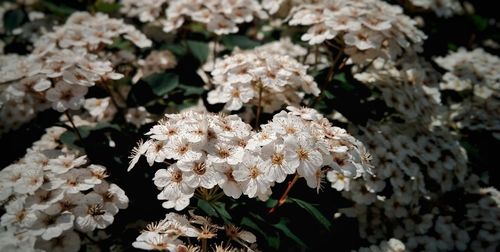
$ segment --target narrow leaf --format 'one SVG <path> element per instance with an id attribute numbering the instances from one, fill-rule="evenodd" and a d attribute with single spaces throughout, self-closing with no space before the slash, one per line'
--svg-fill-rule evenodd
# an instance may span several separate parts
<path id="1" fill-rule="evenodd" d="M 282 218 L 279 223 L 272 225 L 276 228 L 280 230 L 288 237 L 294 241 L 299 245 L 304 248 L 308 248 L 308 246 L 297 236 L 287 227 L 286 222 L 283 218 Z"/>
<path id="2" fill-rule="evenodd" d="M 206 201 L 202 199 L 199 199 L 198 202 L 197 206 L 207 214 L 214 217 L 217 216 L 217 213 L 215 209 Z"/>
<path id="3" fill-rule="evenodd" d="M 309 203 L 295 198 L 288 198 L 289 201 L 295 203 L 299 206 L 304 209 L 311 215 L 321 224 L 328 230 L 330 230 L 331 226 L 330 222 L 316 207 Z"/>

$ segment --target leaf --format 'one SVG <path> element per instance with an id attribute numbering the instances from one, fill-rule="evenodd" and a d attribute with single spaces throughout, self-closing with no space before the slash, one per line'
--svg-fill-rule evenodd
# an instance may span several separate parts
<path id="1" fill-rule="evenodd" d="M 187 50 L 183 45 L 177 44 L 168 44 L 170 45 L 165 45 L 163 48 L 168 50 L 175 54 L 175 55 L 179 57 L 183 57 L 187 52 Z"/>
<path id="2" fill-rule="evenodd" d="M 234 47 L 238 47 L 242 49 L 251 49 L 259 45 L 260 45 L 260 43 L 256 41 L 250 39 L 246 36 L 242 35 L 227 35 L 222 38 L 222 42 L 226 48 L 230 49 L 231 51 Z"/>
<path id="3" fill-rule="evenodd" d="M 76 10 L 66 5 L 56 4 L 53 3 L 49 1 L 42 1 L 42 5 L 49 11 L 59 16 L 68 16 L 75 12 Z"/>
<path id="4" fill-rule="evenodd" d="M 210 216 L 218 216 L 216 210 L 206 201 L 202 199 L 199 199 L 197 205 L 197 206 L 207 214 Z"/>
<path id="5" fill-rule="evenodd" d="M 75 133 L 73 129 L 69 129 L 60 136 L 60 140 L 63 144 L 72 149 L 84 150 L 83 149 L 82 147 L 77 145 L 76 142 L 79 141 L 78 135 Z M 79 133 L 84 140 L 89 135 L 91 130 L 89 126 L 82 126 L 77 128 L 79 132 Z"/>
<path id="6" fill-rule="evenodd" d="M 201 63 L 206 61 L 208 57 L 209 47 L 208 48 L 208 43 L 199 41 L 188 40 L 187 43 L 189 49 L 192 53 Z"/>
<path id="7" fill-rule="evenodd" d="M 484 31 L 488 26 L 488 20 L 485 18 L 478 15 L 472 15 L 471 17 L 474 24 L 479 31 Z"/>
<path id="8" fill-rule="evenodd" d="M 114 39 L 113 43 L 107 46 L 108 48 L 113 49 L 119 49 L 128 51 L 132 51 L 133 50 L 133 46 L 131 42 L 127 40 L 123 39 L 119 37 L 119 38 Z"/>
<path id="9" fill-rule="evenodd" d="M 257 232 L 263 237 L 267 237 L 266 233 L 263 231 L 262 230 L 254 221 L 247 217 L 243 217 L 240 223 L 241 226 L 245 226 L 248 227 Z"/>
<path id="10" fill-rule="evenodd" d="M 108 13 L 112 13 L 118 11 L 120 8 L 121 7 L 119 3 L 110 3 L 100 0 L 99 0 L 95 2 L 94 7 L 96 11 L 101 12 Z"/>
<path id="11" fill-rule="evenodd" d="M 229 222 L 232 218 L 230 214 L 227 211 L 225 207 L 225 203 L 221 202 L 215 202 L 211 205 L 224 220 L 225 222 Z"/>
<path id="12" fill-rule="evenodd" d="M 184 90 L 184 94 L 185 96 L 192 95 L 200 95 L 204 93 L 205 89 L 202 87 L 191 86 L 182 84 L 180 84 L 177 86 L 183 90 Z"/>
<path id="13" fill-rule="evenodd" d="M 150 86 L 154 94 L 158 96 L 163 96 L 177 87 L 179 83 L 179 76 L 174 73 L 171 72 L 167 73 L 153 74 L 145 79 L 146 83 Z"/>
<path id="14" fill-rule="evenodd" d="M 319 211 L 316 207 L 309 203 L 301 200 L 300 199 L 292 198 L 289 197 L 288 200 L 295 203 L 299 206 L 304 209 L 311 215 L 321 224 L 328 230 L 330 230 L 331 226 L 331 222 Z"/>
<path id="15" fill-rule="evenodd" d="M 287 227 L 286 222 L 284 218 L 281 218 L 279 222 L 279 223 L 272 225 L 276 228 L 280 230 L 288 237 L 294 241 L 302 247 L 307 249 L 309 247 L 298 237 Z"/>
<path id="16" fill-rule="evenodd" d="M 19 9 L 15 9 L 17 10 L 11 10 L 6 12 L 3 17 L 4 27 L 8 30 L 10 31 L 20 26 L 22 22 L 25 18 L 25 15 L 23 11 Z"/>

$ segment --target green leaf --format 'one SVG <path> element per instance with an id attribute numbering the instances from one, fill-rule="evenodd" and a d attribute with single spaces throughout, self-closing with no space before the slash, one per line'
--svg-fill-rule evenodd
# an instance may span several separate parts
<path id="1" fill-rule="evenodd" d="M 158 96 L 163 96 L 177 87 L 179 83 L 179 76 L 174 73 L 171 72 L 167 73 L 153 74 L 145 79 L 146 83 L 152 88 L 153 93 L 157 95 Z"/>
<path id="2" fill-rule="evenodd" d="M 74 149 L 83 150 L 83 148 L 77 145 L 76 142 L 79 141 L 78 135 L 75 133 L 73 129 L 69 130 L 69 128 L 67 131 L 62 134 L 61 133 L 60 139 L 61 143 L 62 143 L 71 149 Z M 90 134 L 91 128 L 88 126 L 82 126 L 77 128 L 82 138 L 85 139 Z"/>
<path id="3" fill-rule="evenodd" d="M 251 49 L 259 45 L 260 45 L 260 43 L 256 41 L 252 40 L 246 36 L 242 35 L 227 35 L 222 38 L 222 42 L 226 48 L 227 48 L 231 50 L 235 47 L 238 47 L 242 49 Z"/>
<path id="4" fill-rule="evenodd" d="M 6 12 L 3 17 L 4 27 L 8 30 L 10 31 L 20 26 L 25 17 L 25 15 L 23 11 L 19 9 L 14 9 L 16 10 L 11 10 Z"/>
<path id="5" fill-rule="evenodd" d="M 66 5 L 62 4 L 57 4 L 57 5 L 49 1 L 41 1 L 42 5 L 49 11 L 59 16 L 68 16 L 75 12 L 76 10 Z"/>
<path id="6" fill-rule="evenodd" d="M 299 206 L 304 209 L 311 215 L 321 224 L 328 230 L 330 230 L 331 226 L 331 222 L 319 211 L 316 207 L 309 203 L 301 200 L 300 199 L 292 198 L 288 197 L 288 201 L 296 203 Z"/>
<path id="7" fill-rule="evenodd" d="M 181 84 L 180 84 L 177 86 L 183 90 L 184 90 L 184 94 L 185 96 L 192 95 L 201 95 L 206 90 L 202 87 L 192 86 Z"/>
<path id="8" fill-rule="evenodd" d="M 192 53 L 201 63 L 205 62 L 208 56 L 209 48 L 207 43 L 205 42 L 189 40 L 188 39 L 187 44 L 189 49 Z"/>
<path id="9" fill-rule="evenodd" d="M 109 3 L 101 0 L 97 0 L 94 5 L 94 9 L 99 12 L 110 13 L 112 13 L 118 11 L 120 8 L 121 7 L 119 3 Z"/>
<path id="10" fill-rule="evenodd" d="M 128 51 L 132 51 L 134 47 L 130 41 L 117 37 L 119 38 L 114 39 L 113 43 L 107 46 L 108 48 L 113 49 L 119 49 Z"/>
<path id="11" fill-rule="evenodd" d="M 170 44 L 162 47 L 162 49 L 166 49 L 170 51 L 176 55 L 176 56 L 183 57 L 187 52 L 187 51 L 186 47 L 180 44 Z"/>
<path id="12" fill-rule="evenodd" d="M 224 220 L 226 222 L 230 222 L 230 221 L 232 218 L 230 214 L 227 211 L 225 207 L 225 203 L 221 202 L 215 202 L 211 205 Z"/>
<path id="13" fill-rule="evenodd" d="M 474 24 L 479 31 L 484 31 L 488 26 L 488 21 L 487 19 L 482 17 L 478 15 L 472 15 L 471 17 Z"/>
<path id="14" fill-rule="evenodd" d="M 280 240 L 279 236 L 274 236 L 268 235 L 266 236 L 265 236 L 270 247 L 275 250 L 278 250 L 280 246 Z"/>
<path id="15" fill-rule="evenodd" d="M 198 199 L 198 201 L 197 206 L 207 214 L 210 216 L 218 216 L 216 210 L 206 201 L 202 199 Z"/>
<path id="16" fill-rule="evenodd" d="M 281 218 L 279 222 L 279 223 L 272 225 L 276 228 L 280 230 L 288 237 L 294 241 L 299 245 L 302 247 L 307 249 L 309 247 L 297 236 L 287 227 L 286 222 L 284 218 Z"/>
<path id="17" fill-rule="evenodd" d="M 263 237 L 267 237 L 267 234 L 263 231 L 262 230 L 259 226 L 259 225 L 254 222 L 254 221 L 247 217 L 243 217 L 240 223 L 241 226 L 245 226 L 252 229 L 253 230 L 257 232 Z"/>
<path id="18" fill-rule="evenodd" d="M 341 82 L 342 83 L 346 83 L 347 81 L 345 75 L 345 73 L 338 73 L 340 74 L 336 74 L 333 79 Z"/>
<path id="19" fill-rule="evenodd" d="M 324 94 L 327 99 L 334 99 L 335 97 L 330 91 L 325 89 L 324 91 L 323 89 Z"/>

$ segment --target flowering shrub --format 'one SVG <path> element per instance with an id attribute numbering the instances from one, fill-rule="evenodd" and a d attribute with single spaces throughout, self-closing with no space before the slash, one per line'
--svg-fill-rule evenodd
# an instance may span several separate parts
<path id="1" fill-rule="evenodd" d="M 146 250 L 173 251 L 339 251 L 497 251 L 500 243 L 500 201 L 496 176 L 496 153 L 500 145 L 500 43 L 500 28 L 493 3 L 456 0 L 354 0 L 350 1 L 330 0 L 185 0 L 159 1 L 101 0 L 79 1 L 43 0 L 11 0 L 0 3 L 0 145 L 2 149 L 0 176 L 0 251 L 127 251 Z"/>

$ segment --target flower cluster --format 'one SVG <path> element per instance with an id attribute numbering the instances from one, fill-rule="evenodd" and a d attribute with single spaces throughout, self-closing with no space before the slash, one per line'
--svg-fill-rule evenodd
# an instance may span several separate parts
<path id="1" fill-rule="evenodd" d="M 152 74 L 156 73 L 160 73 L 166 70 L 175 68 L 177 64 L 176 58 L 170 51 L 166 50 L 160 51 L 152 51 L 145 59 L 137 61 L 140 66 L 140 70 L 143 76 L 146 77 Z"/>
<path id="2" fill-rule="evenodd" d="M 413 6 L 427 10 L 430 10 L 434 12 L 437 16 L 442 17 L 450 17 L 456 14 L 460 14 L 464 11 L 459 1 L 451 0 L 409 0 L 409 1 Z"/>
<path id="3" fill-rule="evenodd" d="M 439 57 L 434 60 L 447 71 L 444 75 L 439 87 L 444 91 L 453 91 L 467 94 L 465 99 L 458 101 L 451 100 L 447 101 L 450 105 L 450 119 L 455 122 L 459 128 L 482 129 L 486 129 L 496 131 L 500 130 L 500 65 L 500 58 L 490 54 L 479 48 L 472 51 L 467 51 L 462 48 L 456 52 L 452 53 L 445 57 Z"/>
<path id="4" fill-rule="evenodd" d="M 214 251 L 246 251 L 256 249 L 255 245 L 256 237 L 250 232 L 239 228 L 231 224 L 227 224 L 223 226 L 216 225 L 207 217 L 199 216 L 190 211 L 191 218 L 171 212 L 167 214 L 163 220 L 149 224 L 144 231 L 140 234 L 132 245 L 136 248 L 147 250 L 190 251 L 200 251 L 200 245 L 187 245 L 182 239 L 196 238 L 199 241 L 210 241 L 214 238 L 224 236 L 229 242 L 233 242 L 249 250 L 242 250 L 232 247 L 232 243 L 215 245 Z"/>
<path id="5" fill-rule="evenodd" d="M 218 35 L 230 34 L 238 32 L 238 25 L 244 23 L 252 22 L 255 18 L 264 19 L 268 17 L 267 13 L 263 9 L 258 0 L 236 0 L 232 1 L 214 0 L 174 0 L 169 2 L 166 12 L 166 20 L 163 21 L 163 29 L 166 33 L 177 29 L 183 25 L 186 20 L 190 20 L 196 22 L 206 25 L 207 30 L 211 31 Z"/>
<path id="6" fill-rule="evenodd" d="M 338 1 L 329 1 L 325 0 L 312 3 L 303 3 L 293 8 L 290 14 L 289 25 L 296 25 L 309 26 L 308 31 L 300 38 L 312 45 L 320 44 L 326 41 L 333 41 L 339 45 L 354 63 L 362 63 L 378 57 L 383 57 L 394 59 L 404 51 L 418 50 L 422 42 L 427 37 L 415 27 L 416 23 L 402 12 L 401 7 L 388 4 L 380 0 Z"/>
<path id="7" fill-rule="evenodd" d="M 283 104 L 294 105 L 299 105 L 304 93 L 299 91 L 317 96 L 320 92 L 313 77 L 307 74 L 307 67 L 290 56 L 267 52 L 270 50 L 265 48 L 261 49 L 257 48 L 250 51 L 241 51 L 217 61 L 212 72 L 214 89 L 208 93 L 208 101 L 210 104 L 225 103 L 225 110 L 239 110 L 245 104 L 249 104 L 262 107 L 264 112 L 272 112 L 281 108 Z"/>
<path id="8" fill-rule="evenodd" d="M 376 252 L 380 251 L 389 252 L 401 252 L 406 251 L 405 245 L 400 241 L 398 239 L 392 238 L 391 239 L 387 241 L 383 241 L 378 245 L 372 245 L 369 247 L 360 248 L 357 252 Z"/>
<path id="9" fill-rule="evenodd" d="M 159 18 L 160 14 L 162 10 L 162 6 L 169 1 L 165 0 L 144 0 L 140 1 L 132 0 L 121 0 L 121 7 L 120 12 L 124 14 L 129 17 L 138 17 L 141 22 L 152 22 Z"/>
<path id="10" fill-rule="evenodd" d="M 141 47 L 151 46 L 151 42 L 133 26 L 125 24 L 122 20 L 109 18 L 106 14 L 91 15 L 85 12 L 76 12 L 69 17 L 64 25 L 38 39 L 35 43 L 33 52 L 27 56 L 2 56 L 1 62 L 10 62 L 0 69 L 0 83 L 12 82 L 0 95 L 1 112 L 2 120 L 9 122 L 10 126 L 17 126 L 20 122 L 24 122 L 34 117 L 35 112 L 46 108 L 45 103 L 51 104 L 54 109 L 61 112 L 71 109 L 79 109 L 84 103 L 84 98 L 89 88 L 99 82 L 122 78 L 122 74 L 114 72 L 111 62 L 103 59 L 97 54 L 104 46 L 112 43 L 114 38 L 121 35 Z"/>
<path id="11" fill-rule="evenodd" d="M 123 190 L 115 184 L 107 182 L 105 179 L 108 175 L 105 167 L 93 164 L 87 165 L 86 156 L 79 156 L 64 149 L 59 149 L 56 141 L 65 130 L 65 128 L 49 128 L 41 140 L 34 145 L 22 159 L 15 163 L 6 167 L 0 171 L 0 199 L 6 212 L 1 216 L 0 225 L 6 230 L 0 239 L 14 238 L 0 245 L 0 251 L 12 247 L 28 251 L 34 248 L 50 251 L 57 249 L 64 251 L 78 251 L 80 247 L 80 237 L 77 232 L 85 233 L 98 229 L 104 229 L 114 221 L 114 217 L 120 209 L 127 208 L 128 199 Z"/>
<path id="12" fill-rule="evenodd" d="M 441 103 L 440 91 L 438 85 L 440 75 L 433 69 L 431 65 L 422 58 L 415 55 L 404 55 L 406 56 L 396 61 L 379 58 L 373 61 L 368 68 L 355 66 L 352 68 L 356 79 L 364 83 L 381 91 L 382 97 L 388 106 L 393 108 L 406 118 L 412 120 L 427 120 L 438 114 Z"/>
<path id="13" fill-rule="evenodd" d="M 197 188 L 213 189 L 217 184 L 229 197 L 238 198 L 243 194 L 251 198 L 258 197 L 264 201 L 272 193 L 271 188 L 275 183 L 281 183 L 291 174 L 305 178 L 309 187 L 320 189 L 326 170 L 322 167 L 328 167 L 332 169 L 329 173 L 340 174 L 344 177 L 355 180 L 360 177 L 370 177 L 371 166 L 363 145 L 344 130 L 333 126 L 313 109 L 298 109 L 291 107 L 288 113 L 283 111 L 274 116 L 272 121 L 261 126 L 262 130 L 256 133 L 236 115 L 223 116 L 190 111 L 179 114 L 167 114 L 166 119 L 161 121 L 148 132 L 150 139 L 145 142 L 140 142 L 134 151 L 129 169 L 133 167 L 143 154 L 150 165 L 156 163 L 169 163 L 169 159 L 176 161 L 166 169 L 158 169 L 153 180 L 156 186 L 162 190 L 157 199 L 166 200 L 162 207 L 180 210 L 186 207 Z"/>

